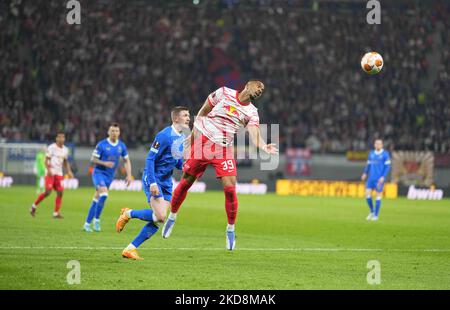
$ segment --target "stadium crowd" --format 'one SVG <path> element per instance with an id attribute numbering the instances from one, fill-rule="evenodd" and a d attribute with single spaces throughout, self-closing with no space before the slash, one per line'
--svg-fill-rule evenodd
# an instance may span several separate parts
<path id="1" fill-rule="evenodd" d="M 387 10 L 383 12 L 381 25 L 367 25 L 366 10 L 329 10 L 312 7 L 306 10 L 296 1 L 289 1 L 282 5 L 271 5 L 269 1 L 247 1 L 245 7 L 212 0 L 209 5 L 172 5 L 157 1 L 140 2 L 128 1 L 82 1 L 82 25 L 68 25 L 65 18 L 68 10 L 59 0 L 29 1 L 14 0 L 0 3 L 0 89 L 0 139 L 29 141 L 50 139 L 55 130 L 62 129 L 68 133 L 68 139 L 79 145 L 92 145 L 104 134 L 109 121 L 121 123 L 124 141 L 130 146 L 149 144 L 155 133 L 167 124 L 172 105 L 187 105 L 196 113 L 208 94 L 222 84 L 239 88 L 246 79 L 258 78 L 264 81 L 267 91 L 258 104 L 261 123 L 279 123 L 281 148 L 309 146 L 314 152 L 340 152 L 366 149 L 375 136 L 383 137 L 391 149 L 425 149 L 443 153 L 450 152 L 450 117 L 448 87 L 449 57 L 448 48 L 442 52 L 437 79 L 430 75 L 429 55 L 433 49 L 435 34 L 440 31 L 444 46 L 448 46 L 448 20 L 449 6 L 441 4 L 419 7 L 412 4 L 405 10 Z M 386 64 L 381 74 L 374 76 L 363 74 L 359 61 L 364 52 L 375 50 L 382 54 Z M 428 79 L 435 79 L 432 90 L 424 88 Z M 444 29 L 439 30 L 438 23 L 447 23 Z"/>

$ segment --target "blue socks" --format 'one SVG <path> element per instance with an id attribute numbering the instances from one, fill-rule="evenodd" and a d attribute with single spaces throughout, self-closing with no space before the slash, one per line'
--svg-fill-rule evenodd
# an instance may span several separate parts
<path id="1" fill-rule="evenodd" d="M 140 232 L 132 242 L 131 244 L 135 246 L 136 248 L 140 246 L 144 241 L 148 239 L 154 234 L 158 231 L 159 228 L 157 224 L 155 224 L 155 220 L 157 220 L 153 218 L 153 210 L 149 209 L 145 209 L 141 210 L 132 210 L 130 213 L 131 218 L 137 218 L 141 220 L 149 222 L 142 228 Z"/>
<path id="2" fill-rule="evenodd" d="M 154 224 L 153 222 L 149 222 L 144 226 L 140 232 L 132 242 L 132 243 L 136 248 L 140 246 L 142 243 L 148 239 L 154 234 L 158 231 L 159 227 Z"/>
<path id="3" fill-rule="evenodd" d="M 375 212 L 375 216 L 379 217 L 378 216 L 380 211 L 381 205 L 381 199 L 376 199 Z"/>
<path id="4" fill-rule="evenodd" d="M 95 216 L 95 219 L 99 219 L 101 214 L 104 207 L 105 202 L 108 196 L 107 192 L 106 194 L 101 194 L 98 200 L 94 198 L 92 201 L 86 220 L 86 223 L 90 224 Z"/>
<path id="5" fill-rule="evenodd" d="M 144 209 L 142 210 L 132 210 L 130 213 L 131 218 L 136 218 L 149 222 L 153 222 L 153 210 L 149 209 Z"/>
<path id="6" fill-rule="evenodd" d="M 372 199 L 372 197 L 366 197 L 366 200 L 368 205 L 370 209 L 370 212 L 373 213 L 374 213 L 374 209 Z"/>
<path id="7" fill-rule="evenodd" d="M 94 218 L 97 206 L 98 201 L 97 199 L 93 199 L 91 205 L 86 219 L 86 223 L 91 223 L 93 218 Z"/>
<path id="8" fill-rule="evenodd" d="M 105 202 L 108 197 L 108 196 L 107 192 L 106 194 L 100 194 L 100 196 L 97 205 L 95 213 L 95 219 L 100 219 L 101 214 L 103 210 Z"/>

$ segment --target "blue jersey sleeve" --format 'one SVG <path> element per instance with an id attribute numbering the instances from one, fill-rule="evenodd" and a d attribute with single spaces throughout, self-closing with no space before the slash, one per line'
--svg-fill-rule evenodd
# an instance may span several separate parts
<path id="1" fill-rule="evenodd" d="M 123 158 L 127 158 L 129 156 L 126 145 L 124 144 L 126 143 L 122 143 L 122 151 L 121 155 Z"/>
<path id="2" fill-rule="evenodd" d="M 102 142 L 99 142 L 96 146 L 92 154 L 92 156 L 97 158 L 101 158 L 101 157 L 103 153 L 103 146 Z"/>
<path id="3" fill-rule="evenodd" d="M 168 146 L 169 143 L 167 138 L 162 134 L 158 134 L 155 138 L 155 139 L 151 146 L 150 150 L 146 159 L 146 175 L 147 179 L 150 184 L 156 183 L 155 172 L 155 162 Z"/>
<path id="4" fill-rule="evenodd" d="M 390 156 L 388 152 L 385 152 L 384 162 L 383 169 L 383 176 L 386 181 L 386 179 L 389 173 L 391 167 L 391 163 Z"/>
<path id="5" fill-rule="evenodd" d="M 176 166 L 176 167 L 178 170 L 182 170 L 183 166 L 183 159 L 181 158 L 182 159 L 178 159 Z"/>

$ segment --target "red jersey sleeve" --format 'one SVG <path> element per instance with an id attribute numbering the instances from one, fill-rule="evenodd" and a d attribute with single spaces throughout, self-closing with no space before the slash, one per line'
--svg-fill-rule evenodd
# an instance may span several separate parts
<path id="1" fill-rule="evenodd" d="M 224 87 L 222 87 L 211 93 L 208 97 L 208 101 L 211 107 L 212 107 L 216 106 L 218 102 L 219 102 L 222 97 L 224 93 Z"/>

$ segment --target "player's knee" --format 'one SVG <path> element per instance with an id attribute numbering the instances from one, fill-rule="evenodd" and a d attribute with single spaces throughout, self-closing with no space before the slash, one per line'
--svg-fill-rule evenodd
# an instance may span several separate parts
<path id="1" fill-rule="evenodd" d="M 156 216 L 156 220 L 159 225 L 163 223 L 164 223 L 165 219 L 166 219 L 166 215 L 164 214 L 157 214 Z"/>
<path id="2" fill-rule="evenodd" d="M 51 190 L 46 190 L 44 194 L 46 196 L 44 197 L 48 197 L 51 193 Z"/>
<path id="3" fill-rule="evenodd" d="M 194 183 L 196 179 L 196 177 L 185 172 L 183 174 L 183 178 L 189 185 Z"/>

